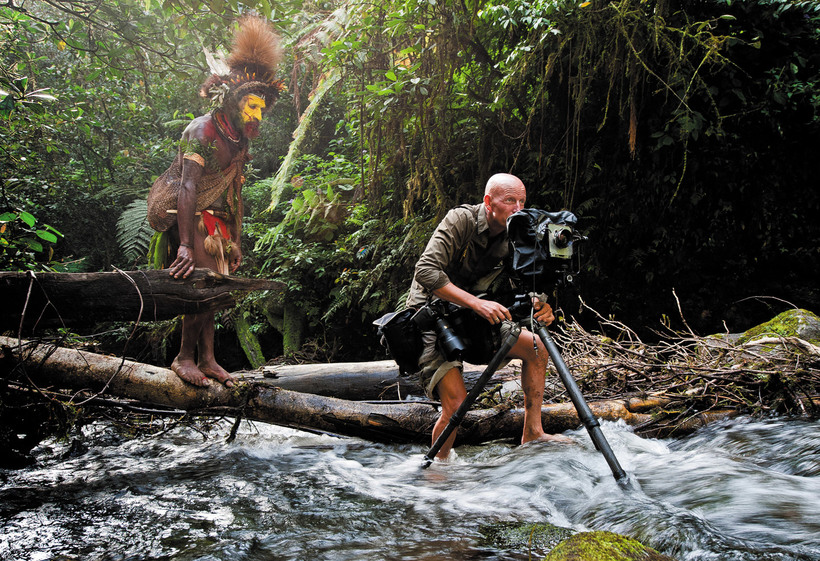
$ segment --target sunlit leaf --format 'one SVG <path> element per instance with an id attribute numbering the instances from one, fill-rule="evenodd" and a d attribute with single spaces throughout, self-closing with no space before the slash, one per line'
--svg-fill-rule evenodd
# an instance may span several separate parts
<path id="1" fill-rule="evenodd" d="M 20 217 L 28 226 L 33 227 L 36 221 L 35 217 L 29 213 L 22 210 L 19 214 Z"/>

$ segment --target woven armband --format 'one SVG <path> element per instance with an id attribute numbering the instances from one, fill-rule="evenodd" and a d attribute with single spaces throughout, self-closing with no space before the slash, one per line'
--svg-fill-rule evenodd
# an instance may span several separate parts
<path id="1" fill-rule="evenodd" d="M 205 162 L 204 158 L 200 155 L 196 153 L 185 153 L 183 156 L 184 159 L 189 160 L 198 164 L 204 168 L 205 166 Z"/>

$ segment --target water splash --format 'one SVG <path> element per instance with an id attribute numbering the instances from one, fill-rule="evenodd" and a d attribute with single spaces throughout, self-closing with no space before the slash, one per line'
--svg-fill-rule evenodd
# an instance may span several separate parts
<path id="1" fill-rule="evenodd" d="M 339 439 L 257 424 L 245 424 L 233 444 L 224 443 L 229 427 L 205 440 L 199 434 L 182 429 L 160 438 L 123 439 L 105 424 L 88 427 L 88 452 L 63 461 L 64 444 L 48 443 L 38 450 L 39 465 L 22 471 L 0 471 L 0 560 L 37 561 L 63 555 L 64 559 L 341 560 L 527 560 L 529 552 L 498 550 L 481 544 L 481 527 L 497 522 L 547 522 L 580 530 L 610 530 L 628 535 L 683 561 L 816 561 L 820 559 L 820 510 L 814 506 L 820 493 L 820 423 L 800 420 L 739 420 L 720 422 L 682 440 L 640 439 L 623 423 L 602 423 L 606 438 L 636 485 L 631 491 L 620 488 L 583 429 L 569 433 L 578 444 L 513 446 L 503 443 L 459 448 L 457 460 L 420 469 L 425 447 L 376 445 L 353 439 Z"/>

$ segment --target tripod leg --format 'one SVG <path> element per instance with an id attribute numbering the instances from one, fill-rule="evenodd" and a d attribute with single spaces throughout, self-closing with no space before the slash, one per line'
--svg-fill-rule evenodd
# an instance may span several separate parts
<path id="1" fill-rule="evenodd" d="M 511 330 L 498 351 L 493 357 L 469 393 L 456 411 L 451 417 L 445 428 L 439 435 L 423 459 L 422 467 L 427 468 L 432 464 L 433 460 L 448 438 L 459 425 L 469 409 L 481 393 L 489 380 L 517 341 L 521 328 L 516 325 Z"/>
<path id="2" fill-rule="evenodd" d="M 586 402 L 559 351 L 557 346 L 546 328 L 541 325 L 536 330 L 539 337 L 544 344 L 575 407 L 580 419 L 585 426 L 597 450 L 601 452 L 610 468 L 616 480 L 620 483 L 627 481 L 626 474 L 620 465 L 601 430 L 598 422 Z"/>

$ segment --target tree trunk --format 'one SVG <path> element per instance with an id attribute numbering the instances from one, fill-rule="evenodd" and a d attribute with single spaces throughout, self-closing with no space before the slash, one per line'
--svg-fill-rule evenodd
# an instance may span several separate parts
<path id="1" fill-rule="evenodd" d="M 423 396 L 424 392 L 415 379 L 400 376 L 396 363 L 392 360 L 383 361 L 344 363 L 262 366 L 261 373 L 268 383 L 288 390 L 357 401 L 364 400 L 404 400 L 408 395 Z M 248 378 L 259 377 L 259 372 L 246 373 Z"/>
<path id="2" fill-rule="evenodd" d="M 251 331 L 251 326 L 245 317 L 241 314 L 235 314 L 234 321 L 234 328 L 238 339 L 247 359 L 253 368 L 259 368 L 264 365 L 266 361 L 259 341 L 255 334 Z"/>
<path id="3" fill-rule="evenodd" d="M 380 442 L 430 444 L 432 426 L 438 417 L 438 409 L 434 404 L 418 402 L 381 404 L 353 401 L 286 390 L 274 386 L 275 380 L 243 382 L 230 389 L 218 384 L 203 389 L 185 383 L 170 370 L 117 358 L 0 336 L 0 374 L 7 379 L 27 379 L 42 388 L 48 386 L 90 391 L 200 413 L 217 412 L 284 426 L 322 431 Z M 501 439 L 520 440 L 523 423 L 523 409 L 477 409 L 467 414 L 458 432 L 457 444 L 474 444 Z M 662 400 L 623 399 L 589 404 L 595 416 L 604 420 L 622 420 L 633 426 L 648 425 L 652 420 L 651 412 L 667 403 Z M 581 424 L 571 403 L 546 405 L 541 409 L 544 428 L 550 434 L 577 428 Z M 704 417 L 691 424 L 690 429 L 712 419 Z M 724 411 L 711 417 L 724 418 L 735 412 Z M 651 436 L 664 436 L 653 432 Z"/>
<path id="4" fill-rule="evenodd" d="M 4 303 L 0 312 L 0 329 L 19 329 L 22 317 L 24 331 L 29 332 L 35 327 L 92 325 L 102 320 L 145 321 L 169 319 L 181 314 L 221 310 L 236 305 L 232 291 L 250 291 L 281 288 L 282 284 L 275 281 L 222 275 L 206 269 L 198 269 L 186 279 L 173 279 L 166 270 L 123 271 L 96 273 L 64 273 L 0 272 L 0 299 Z"/>
<path id="5" fill-rule="evenodd" d="M 304 334 L 306 327 L 306 320 L 305 315 L 299 306 L 289 300 L 284 304 L 282 328 L 283 342 L 283 351 L 285 355 L 291 355 L 296 352 L 301 348 L 304 338 Z"/>
<path id="6" fill-rule="evenodd" d="M 392 360 L 323 364 L 265 365 L 258 371 L 243 373 L 247 378 L 262 376 L 270 380 L 271 384 L 289 390 L 351 400 L 403 400 L 411 396 L 415 398 L 422 398 L 426 395 L 424 389 L 419 383 L 418 376 L 401 376 L 397 364 Z M 463 373 L 466 389 L 470 390 L 483 371 L 485 367 L 464 362 Z M 495 376 L 506 378 L 512 376 L 516 376 L 513 365 L 497 369 Z"/>

